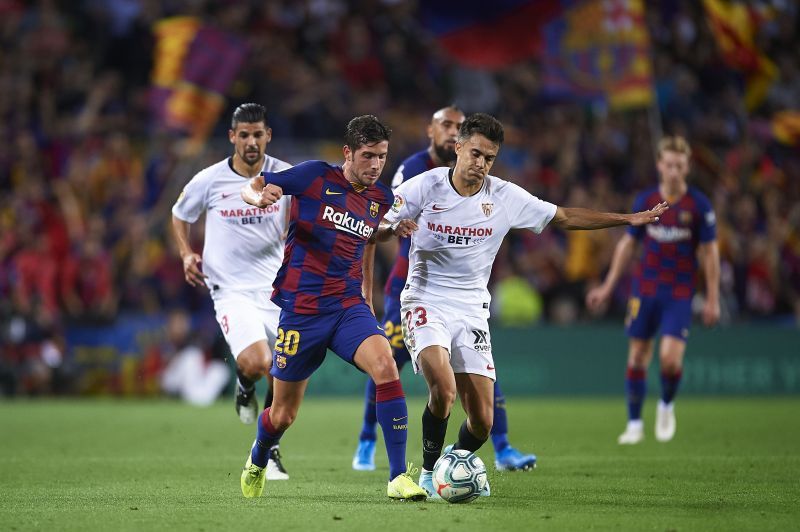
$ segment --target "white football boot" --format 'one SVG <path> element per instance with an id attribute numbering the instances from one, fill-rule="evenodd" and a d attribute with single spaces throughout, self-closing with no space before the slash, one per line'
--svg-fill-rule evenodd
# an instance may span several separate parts
<path id="1" fill-rule="evenodd" d="M 643 422 L 640 418 L 639 420 L 629 420 L 626 426 L 625 432 L 622 433 L 618 438 L 618 444 L 623 445 L 631 445 L 640 443 L 644 438 L 644 429 Z"/>
<path id="2" fill-rule="evenodd" d="M 674 411 L 674 403 L 665 404 L 659 399 L 657 407 L 655 429 L 655 436 L 657 441 L 662 442 L 668 442 L 672 440 L 676 431 L 676 419 Z"/>

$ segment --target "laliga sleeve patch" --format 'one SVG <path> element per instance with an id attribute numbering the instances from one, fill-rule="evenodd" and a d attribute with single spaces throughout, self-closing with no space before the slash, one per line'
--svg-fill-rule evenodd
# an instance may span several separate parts
<path id="1" fill-rule="evenodd" d="M 395 198 L 392 207 L 392 211 L 396 213 L 400 213 L 399 212 L 405 203 L 405 201 L 401 195 L 395 195 Z"/>

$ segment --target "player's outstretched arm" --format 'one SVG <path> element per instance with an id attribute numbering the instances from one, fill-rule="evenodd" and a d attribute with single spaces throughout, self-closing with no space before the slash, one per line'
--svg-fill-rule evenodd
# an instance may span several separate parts
<path id="1" fill-rule="evenodd" d="M 669 207 L 667 202 L 662 202 L 649 210 L 631 214 L 606 213 L 583 208 L 574 208 L 558 207 L 555 215 L 550 223 L 562 229 L 569 230 L 592 230 L 624 225 L 630 225 L 637 226 L 657 222 L 659 218 Z"/>
<path id="2" fill-rule="evenodd" d="M 627 268 L 636 246 L 636 241 L 634 237 L 626 233 L 616 245 L 609 270 L 602 284 L 590 290 L 586 297 L 586 304 L 589 309 L 594 312 L 602 312 L 622 274 Z"/>
<path id="3" fill-rule="evenodd" d="M 282 188 L 273 184 L 265 184 L 264 176 L 256 176 L 248 181 L 248 182 L 241 190 L 241 196 L 244 201 L 249 204 L 260 208 L 264 208 L 277 202 L 282 197 Z"/>
<path id="4" fill-rule="evenodd" d="M 406 237 L 411 236 L 412 233 L 418 229 L 418 225 L 413 220 L 407 219 L 403 219 L 392 223 L 382 219 L 375 234 L 375 239 L 380 242 L 384 242 L 394 237 Z"/>

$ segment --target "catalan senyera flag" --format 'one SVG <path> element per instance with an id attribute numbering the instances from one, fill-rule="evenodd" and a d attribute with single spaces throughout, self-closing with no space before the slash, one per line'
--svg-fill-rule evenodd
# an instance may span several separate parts
<path id="1" fill-rule="evenodd" d="M 644 4 L 642 0 L 593 0 L 579 1 L 561 0 L 564 7 L 562 15 L 547 25 L 544 30 L 545 42 L 543 91 L 546 96 L 589 101 L 606 101 L 614 110 L 649 106 L 654 100 L 654 96 L 650 50 L 650 40 L 644 17 Z"/>
<path id="2" fill-rule="evenodd" d="M 194 143 L 202 143 L 208 137 L 225 105 L 225 93 L 233 81 L 245 59 L 247 48 L 246 43 L 238 37 L 213 27 L 204 25 L 196 17 L 170 17 L 157 22 L 154 27 L 156 42 L 154 66 L 152 74 L 151 109 L 156 120 L 170 130 L 186 133 Z"/>
<path id="3" fill-rule="evenodd" d="M 735 3 L 725 0 L 703 0 L 708 22 L 710 26 L 723 60 L 731 67 L 746 74 L 746 84 L 745 103 L 748 109 L 756 108 L 763 100 L 769 87 L 779 73 L 775 64 L 758 49 L 755 39 L 762 15 L 751 7 L 744 3 Z"/>

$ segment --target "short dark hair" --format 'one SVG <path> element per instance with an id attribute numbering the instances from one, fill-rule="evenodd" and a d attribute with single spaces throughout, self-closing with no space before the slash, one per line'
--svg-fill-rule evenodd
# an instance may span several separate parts
<path id="1" fill-rule="evenodd" d="M 458 140 L 461 144 L 475 134 L 479 134 L 498 145 L 503 143 L 504 139 L 504 129 L 501 123 L 497 119 L 490 115 L 483 113 L 474 113 L 465 119 L 459 130 L 458 136 Z"/>
<path id="2" fill-rule="evenodd" d="M 352 151 L 356 151 L 361 146 L 390 140 L 391 130 L 380 122 L 378 118 L 373 115 L 363 115 L 353 118 L 347 125 L 344 139 L 346 144 Z"/>
<path id="3" fill-rule="evenodd" d="M 231 129 L 236 129 L 237 123 L 254 123 L 263 122 L 265 126 L 268 126 L 266 107 L 256 103 L 245 103 L 238 106 L 232 114 Z"/>

